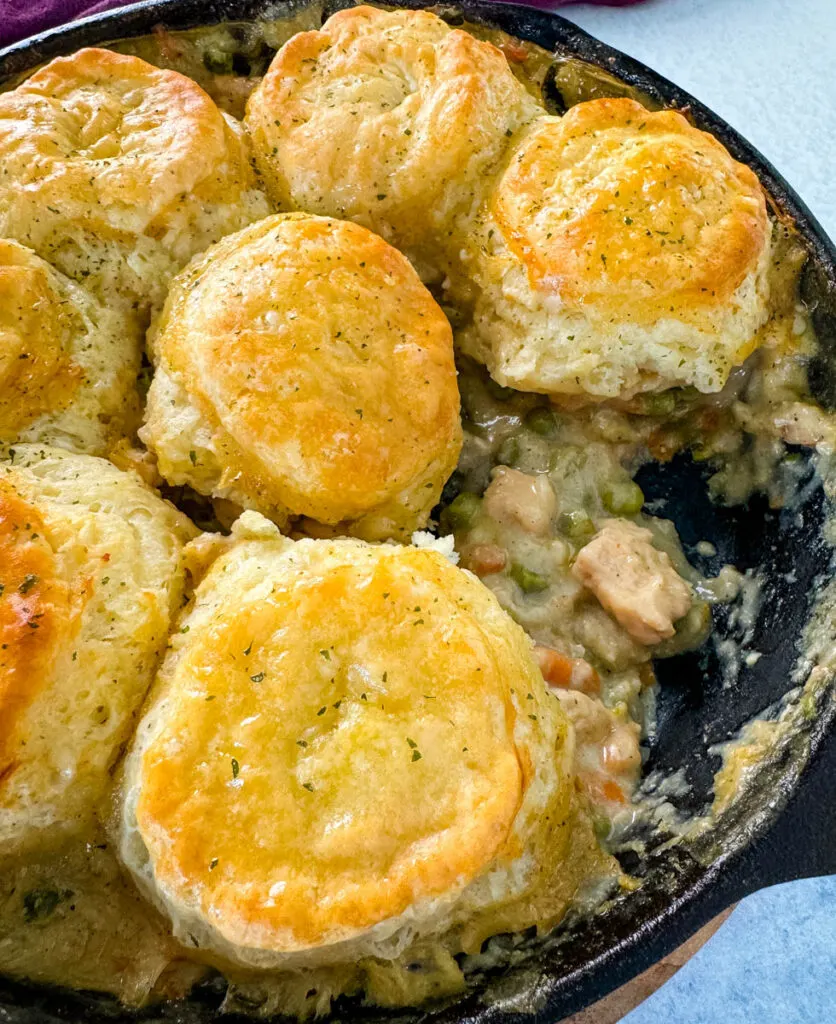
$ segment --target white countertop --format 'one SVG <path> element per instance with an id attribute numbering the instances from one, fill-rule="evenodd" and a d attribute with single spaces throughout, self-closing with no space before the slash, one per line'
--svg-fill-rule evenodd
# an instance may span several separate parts
<path id="1" fill-rule="evenodd" d="M 741 132 L 774 164 L 810 207 L 832 238 L 836 239 L 836 0 L 648 0 L 631 8 L 615 8 L 582 4 L 560 8 L 560 13 L 600 39 L 644 62 L 693 94 Z"/>

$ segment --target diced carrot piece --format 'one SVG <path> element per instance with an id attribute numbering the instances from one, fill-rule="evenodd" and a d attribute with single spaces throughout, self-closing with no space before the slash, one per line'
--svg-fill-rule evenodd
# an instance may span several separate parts
<path id="1" fill-rule="evenodd" d="M 156 25 L 152 31 L 155 38 L 161 54 L 166 60 L 175 60 L 183 54 L 183 47 L 174 35 L 166 30 L 162 25 Z"/>
<path id="2" fill-rule="evenodd" d="M 720 411 L 716 408 L 708 408 L 700 411 L 697 418 L 697 422 L 701 430 L 708 432 L 716 430 L 720 424 Z"/>
<path id="3" fill-rule="evenodd" d="M 651 432 L 647 443 L 648 449 L 654 460 L 662 462 L 668 462 L 684 447 L 685 441 L 679 434 L 664 427 L 660 427 Z"/>
<path id="4" fill-rule="evenodd" d="M 620 786 L 611 779 L 594 772 L 581 772 L 578 776 L 578 780 L 587 797 L 592 804 L 598 806 L 605 803 L 626 803 L 626 798 L 624 792 Z"/>
<path id="5" fill-rule="evenodd" d="M 478 544 L 469 550 L 463 560 L 466 567 L 480 577 L 500 572 L 505 567 L 507 558 L 506 552 L 498 546 L 490 544 Z"/>
<path id="6" fill-rule="evenodd" d="M 551 687 L 578 690 L 591 696 L 596 695 L 600 692 L 600 677 L 594 668 L 583 659 L 567 657 L 549 646 L 537 644 L 534 649 L 535 656 L 544 679 Z"/>
<path id="7" fill-rule="evenodd" d="M 620 786 L 612 780 L 606 780 L 602 787 L 602 792 L 605 798 L 612 802 L 625 803 L 625 796 Z"/>
<path id="8" fill-rule="evenodd" d="M 570 688 L 571 684 L 573 667 L 573 660 L 550 647 L 537 644 L 533 650 L 541 672 L 546 682 L 551 686 L 565 689 Z"/>
<path id="9" fill-rule="evenodd" d="M 648 662 L 641 665 L 638 671 L 639 677 L 643 690 L 652 687 L 656 682 L 656 678 L 654 669 L 652 663 Z"/>
<path id="10" fill-rule="evenodd" d="M 572 659 L 573 664 L 570 684 L 571 688 L 592 696 L 600 695 L 600 675 L 585 659 Z"/>
<path id="11" fill-rule="evenodd" d="M 528 58 L 528 52 L 525 47 L 512 41 L 508 40 L 499 44 L 499 48 L 504 54 L 509 62 L 522 63 Z"/>

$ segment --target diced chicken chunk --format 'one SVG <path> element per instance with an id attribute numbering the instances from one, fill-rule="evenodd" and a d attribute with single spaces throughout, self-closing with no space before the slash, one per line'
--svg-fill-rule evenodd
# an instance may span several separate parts
<path id="1" fill-rule="evenodd" d="M 499 523 L 518 525 L 528 533 L 542 535 L 548 534 L 556 508 L 556 496 L 547 476 L 534 476 L 503 466 L 494 470 L 492 481 L 485 492 L 483 509 L 488 515 Z"/>
<path id="2" fill-rule="evenodd" d="M 574 577 L 591 591 L 603 606 L 631 636 L 644 645 L 654 645 L 674 635 L 674 623 L 685 615 L 691 607 L 692 595 L 690 587 L 677 573 L 668 555 L 653 547 L 651 532 L 626 520 L 614 519 L 605 522 L 600 530 L 579 553 L 572 570 Z"/>
<path id="3" fill-rule="evenodd" d="M 800 402 L 785 403 L 778 408 L 774 416 L 774 422 L 779 435 L 787 443 L 796 445 L 813 446 L 824 442 L 833 443 L 836 432 L 836 424 L 832 416 L 809 404 Z"/>
<path id="4" fill-rule="evenodd" d="M 639 725 L 631 720 L 622 721 L 599 701 L 575 690 L 555 690 L 562 709 L 573 723 L 578 748 L 576 754 L 583 767 L 589 768 L 590 757 L 585 755 L 582 748 L 591 747 L 594 758 L 609 768 L 612 773 L 623 773 L 630 775 L 637 773 L 641 765 L 641 756 L 639 746 Z"/>
<path id="5" fill-rule="evenodd" d="M 600 702 L 577 690 L 555 689 L 555 693 L 564 711 L 574 726 L 576 744 L 574 760 L 577 777 L 592 803 L 598 805 L 624 803 L 638 781 L 641 767 L 638 724 L 630 719 L 622 720 Z"/>

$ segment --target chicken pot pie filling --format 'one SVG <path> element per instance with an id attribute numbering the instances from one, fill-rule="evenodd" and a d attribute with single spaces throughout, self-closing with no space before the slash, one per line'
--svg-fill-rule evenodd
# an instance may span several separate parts
<path id="1" fill-rule="evenodd" d="M 321 1016 L 340 995 L 394 1007 L 454 996 L 533 926 L 540 932 L 639 885 L 614 858 L 648 817 L 640 787 L 646 743 L 655 734 L 655 661 L 698 647 L 710 634 L 713 605 L 756 607 L 755 581 L 728 565 L 709 580 L 690 565 L 673 524 L 656 513 L 634 478 L 643 465 L 687 452 L 711 466 L 711 496 L 730 505 L 765 490 L 773 507 L 791 505 L 802 482 L 791 445 L 833 449 L 834 421 L 813 400 L 806 372 L 818 344 L 797 284 L 805 254 L 790 229 L 770 213 L 757 177 L 681 115 L 624 98 L 589 99 L 570 64 L 555 73 L 576 104 L 561 116 L 546 113 L 550 54 L 487 29 L 450 28 L 433 15 L 357 8 L 321 25 L 308 11 L 285 23 L 221 26 L 114 44 L 127 56 L 101 58 L 107 102 L 129 106 L 119 155 L 101 131 L 84 161 L 65 152 L 51 180 L 93 168 L 68 208 L 28 224 L 17 188 L 46 188 L 37 165 L 12 167 L 0 187 L 0 286 L 3 290 L 0 421 L 6 455 L 0 482 L 0 969 L 15 977 L 110 992 L 129 1005 L 186 994 L 194 984 L 225 978 L 225 1010 Z M 55 95 L 97 89 L 97 51 L 82 51 L 5 95 L 6 148 L 16 159 L 29 143 L 16 129 L 29 115 L 48 135 Z M 175 280 L 150 335 L 151 392 L 140 443 L 134 435 L 139 331 Z M 720 785 L 724 808 L 751 758 L 749 734 L 727 758 Z M 171 145 L 188 202 L 153 186 L 155 169 Z M 107 191 L 120 176 L 151 202 L 141 223 Z M 456 115 L 447 77 L 474 87 L 487 74 L 497 87 L 479 105 L 465 89 Z M 306 309 L 294 297 L 306 246 L 318 246 Z M 371 373 L 344 329 L 374 333 Z M 283 225 L 298 226 L 282 268 L 269 262 Z M 165 125 L 167 96 L 190 128 L 178 142 Z M 147 175 L 125 162 L 148 128 Z M 213 532 L 201 535 L 153 490 L 155 486 Z M 360 224 L 406 250 L 440 307 L 400 255 Z M 363 101 L 352 90 L 392 71 L 399 72 Z M 321 436 L 316 404 L 333 406 L 334 429 Z M 270 218 L 251 154 L 273 203 L 294 214 Z M 96 387 L 96 374 L 111 374 L 124 402 Z M 334 268 L 322 232 L 346 239 Z M 373 458 L 392 423 L 391 465 Z M 422 164 L 436 153 L 447 171 L 437 182 Z M 379 140 L 347 155 L 351 137 Z M 329 358 L 316 367 L 316 330 Z M 109 700 L 95 691 L 112 671 Z M 333 447 L 327 475 L 315 461 Z"/>

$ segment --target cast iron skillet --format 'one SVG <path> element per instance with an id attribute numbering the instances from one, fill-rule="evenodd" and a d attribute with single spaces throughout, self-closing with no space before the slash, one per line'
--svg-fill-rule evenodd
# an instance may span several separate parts
<path id="1" fill-rule="evenodd" d="M 625 867 L 645 880 L 639 891 L 620 899 L 603 915 L 571 922 L 548 941 L 527 940 L 523 962 L 474 975 L 464 997 L 429 1010 L 375 1011 L 347 1002 L 336 1005 L 335 1016 L 345 1021 L 416 1022 L 430 1019 L 441 1024 L 511 1024 L 524 1019 L 551 1022 L 592 1003 L 668 953 L 721 910 L 752 891 L 777 882 L 836 871 L 836 691 L 832 682 L 820 693 L 817 715 L 795 729 L 773 758 L 762 765 L 747 796 L 713 830 L 701 849 L 652 843 L 647 855 L 624 855 Z M 820 537 L 825 510 L 821 486 L 811 486 L 800 508 L 775 512 L 757 497 L 744 508 L 724 509 L 710 504 L 705 492 L 705 470 L 681 456 L 668 465 L 647 467 L 639 480 L 649 498 L 664 501 L 661 514 L 674 520 L 692 561 L 709 574 L 727 560 L 742 569 L 758 569 L 765 581 L 765 602 L 750 646 L 763 654 L 753 667 L 744 667 L 735 686 L 724 689 L 714 647 L 660 664 L 659 728 L 646 770 L 668 772 L 684 767 L 691 792 L 676 801 L 683 810 L 701 811 L 710 805 L 712 778 L 720 760 L 707 748 L 730 737 L 753 716 L 772 705 L 796 684 L 791 675 L 798 658 L 797 645 L 817 587 L 831 574 L 832 551 Z M 822 405 L 836 407 L 836 249 L 795 192 L 754 148 L 705 106 L 642 64 L 599 42 L 557 15 L 510 4 L 465 0 L 456 6 L 435 9 L 449 20 L 490 24 L 556 52 L 558 58 L 578 58 L 639 89 L 655 103 L 688 110 L 695 123 L 721 139 L 735 157 L 754 167 L 777 212 L 793 221 L 809 252 L 802 293 L 813 311 L 822 351 L 810 368 L 811 382 Z M 159 23 L 172 29 L 291 13 L 309 5 L 308 0 L 145 0 L 128 8 L 43 34 L 0 52 L 0 80 L 82 47 L 149 33 Z M 202 1024 L 218 1019 L 219 990 L 210 984 L 185 1002 L 129 1014 L 106 997 L 0 982 L 0 1020 L 13 1024 L 45 1024 L 58 1021 L 114 1022 L 172 1020 Z M 702 538 L 716 544 L 718 556 L 701 560 L 692 548 Z M 734 628 L 721 612 L 715 616 L 715 631 L 732 635 Z M 563 99 L 552 84 L 549 101 L 559 109 Z M 325 16 L 350 2 L 328 0 Z M 415 0 L 399 0 L 398 7 L 425 7 Z"/>

